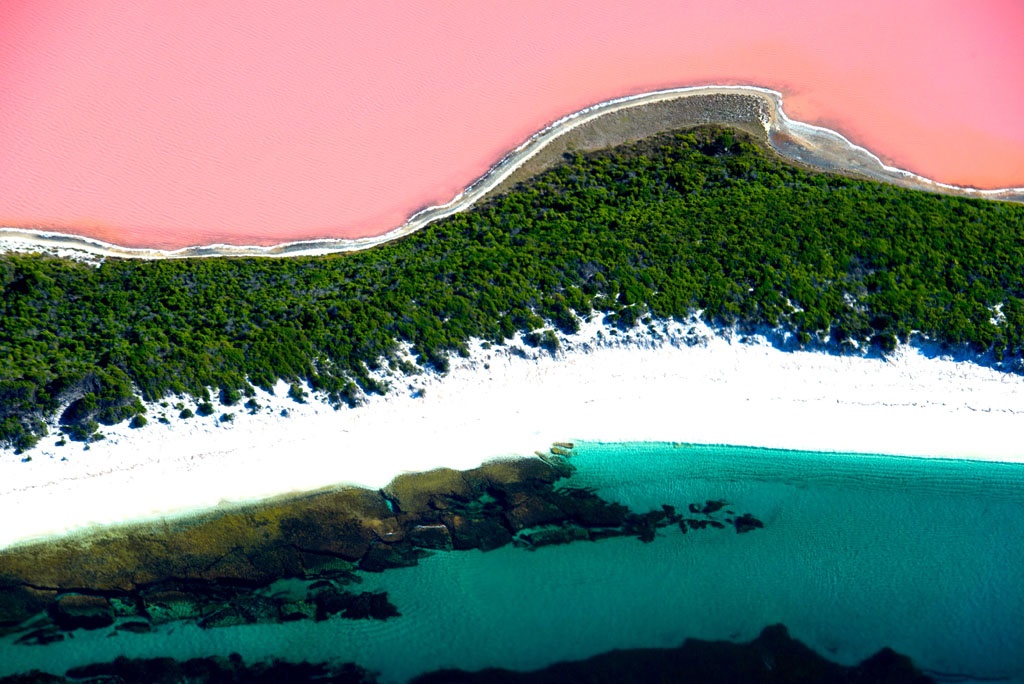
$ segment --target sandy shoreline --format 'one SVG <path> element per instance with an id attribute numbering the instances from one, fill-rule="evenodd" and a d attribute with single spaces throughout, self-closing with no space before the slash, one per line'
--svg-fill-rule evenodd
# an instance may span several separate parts
<path id="1" fill-rule="evenodd" d="M 533 454 L 557 441 L 670 441 L 1024 462 L 1024 443 L 1012 438 L 1024 423 L 1024 379 L 966 362 L 927 357 L 906 347 L 887 360 L 780 351 L 762 340 L 719 337 L 702 325 L 669 324 L 656 338 L 648 333 L 611 336 L 595 321 L 567 340 L 558 357 L 517 344 L 486 350 L 475 344 L 469 359 L 454 359 L 448 376 L 425 374 L 395 381 L 391 392 L 356 409 L 336 411 L 316 401 L 300 405 L 287 398 L 281 385 L 275 397 L 260 392 L 261 412 L 250 416 L 242 407 L 218 407 L 214 417 L 179 419 L 175 409 L 149 406 L 150 425 L 134 431 L 123 425 L 102 429 L 108 438 L 85 451 L 80 443 L 54 447 L 56 436 L 45 437 L 28 462 L 6 450 L 0 453 L 0 546 L 99 524 L 141 519 L 347 483 L 379 488 L 399 473 L 441 467 L 470 468 L 495 457 Z M 217 423 L 221 412 L 235 412 L 233 423 Z M 170 426 L 156 422 L 161 411 L 169 417 Z"/>
<path id="2" fill-rule="evenodd" d="M 711 85 L 675 88 L 617 98 L 596 104 L 561 118 L 535 134 L 500 160 L 482 176 L 445 204 L 426 208 L 410 217 L 404 224 L 381 235 L 354 239 L 332 238 L 283 243 L 271 246 L 213 244 L 166 250 L 125 247 L 86 237 L 30 228 L 0 227 L 0 251 L 80 251 L 94 256 L 147 259 L 185 258 L 226 256 L 255 257 L 312 256 L 366 249 L 409 235 L 442 218 L 466 210 L 499 188 L 525 164 L 562 136 L 608 115 L 664 103 L 720 96 L 744 96 L 758 101 L 758 111 L 741 121 L 761 126 L 767 139 L 778 153 L 803 165 L 827 171 L 849 173 L 910 188 L 982 198 L 1024 202 L 1024 187 L 981 190 L 936 182 L 908 171 L 885 165 L 872 152 L 851 142 L 840 133 L 821 127 L 792 120 L 784 113 L 782 93 L 756 86 L 725 86 Z M 737 123 L 730 119 L 702 116 L 691 125 L 702 123 Z"/>

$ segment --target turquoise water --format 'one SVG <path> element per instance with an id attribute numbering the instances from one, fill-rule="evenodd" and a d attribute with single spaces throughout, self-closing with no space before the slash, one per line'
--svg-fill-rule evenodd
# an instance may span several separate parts
<path id="1" fill-rule="evenodd" d="M 616 648 L 677 645 L 687 638 L 749 640 L 768 624 L 783 622 L 794 636 L 833 660 L 851 665 L 887 645 L 912 657 L 919 666 L 938 672 L 1024 682 L 1024 465 L 663 444 L 582 444 L 572 459 L 578 469 L 569 484 L 589 487 L 638 511 L 723 497 L 737 513 L 749 512 L 765 522 L 765 528 L 739 536 L 729 529 L 682 533 L 675 528 L 664 529 L 652 544 L 621 538 L 527 551 L 509 547 L 490 552 L 439 553 L 411 568 L 364 576 L 363 589 L 386 589 L 403 616 L 383 622 L 330 621 L 203 630 L 184 626 L 161 629 L 148 636 L 79 632 L 67 643 L 25 648 L 0 641 L 0 675 L 35 667 L 61 672 L 69 666 L 123 655 L 188 657 L 237 651 L 250 659 L 269 657 L 353 660 L 395 682 L 440 667 L 529 669 Z"/>

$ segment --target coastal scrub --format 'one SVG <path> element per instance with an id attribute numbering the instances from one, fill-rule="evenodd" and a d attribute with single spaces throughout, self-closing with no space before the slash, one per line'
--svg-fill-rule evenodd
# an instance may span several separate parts
<path id="1" fill-rule="evenodd" d="M 407 343 L 421 366 L 445 372 L 450 354 L 466 354 L 470 337 L 500 344 L 521 331 L 552 352 L 558 349 L 553 329 L 572 333 L 581 318 L 597 309 L 608 324 L 627 328 L 649 317 L 682 320 L 699 311 L 711 325 L 783 329 L 803 347 L 884 352 L 920 336 L 1006 369 L 1017 369 L 1024 349 L 1024 206 L 922 193 L 857 179 L 802 171 L 762 150 L 743 134 L 711 128 L 665 134 L 600 153 L 569 156 L 562 165 L 470 211 L 444 219 L 411 236 L 364 252 L 286 259 L 108 260 L 98 267 L 41 255 L 0 255 L 0 444 L 23 450 L 35 444 L 56 412 L 71 437 L 86 440 L 103 424 L 117 423 L 142 413 L 142 403 L 175 394 L 189 395 L 210 406 L 211 387 L 230 400 L 283 379 L 296 387 L 302 381 L 335 406 L 358 404 L 361 394 L 386 392 L 377 371 L 408 372 L 401 351 Z"/>

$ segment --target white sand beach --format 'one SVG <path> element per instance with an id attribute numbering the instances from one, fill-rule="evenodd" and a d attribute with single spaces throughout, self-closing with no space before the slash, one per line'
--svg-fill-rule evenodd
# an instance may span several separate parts
<path id="1" fill-rule="evenodd" d="M 455 358 L 446 376 L 429 373 L 393 381 L 393 390 L 356 409 L 336 410 L 312 398 L 304 405 L 287 398 L 283 382 L 274 396 L 258 391 L 262 409 L 253 416 L 240 406 L 218 408 L 213 416 L 180 419 L 174 407 L 149 406 L 149 426 L 133 431 L 126 424 L 102 430 L 108 437 L 85 450 L 80 443 L 57 446 L 53 434 L 27 455 L 0 451 L 0 547 L 93 525 L 171 514 L 346 483 L 379 488 L 399 473 L 440 467 L 469 468 L 489 459 L 545 451 L 556 441 L 670 441 L 1024 462 L 1024 441 L 1015 437 L 1024 425 L 1024 378 L 961 361 L 926 357 L 913 348 L 901 348 L 888 359 L 834 356 L 826 353 L 780 351 L 761 339 L 715 334 L 701 323 L 660 325 L 656 336 L 648 332 L 612 335 L 594 320 L 565 342 L 557 356 L 516 343 L 488 350 L 476 343 L 469 358 Z M 235 413 L 234 422 L 218 422 L 223 411 Z M 171 424 L 158 423 L 161 412 Z"/>

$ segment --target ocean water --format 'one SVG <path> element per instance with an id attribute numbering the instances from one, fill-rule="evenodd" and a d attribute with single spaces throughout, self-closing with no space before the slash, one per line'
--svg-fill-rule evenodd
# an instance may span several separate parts
<path id="1" fill-rule="evenodd" d="M 364 575 L 362 590 L 386 590 L 403 615 L 380 623 L 342 620 L 201 630 L 190 626 L 160 628 L 152 634 L 109 637 L 103 629 L 48 646 L 16 646 L 0 641 L 0 675 L 36 667 L 62 673 L 69 666 L 126 655 L 191 657 L 237 651 L 250 660 L 276 656 L 294 660 L 353 660 L 393 683 L 439 667 L 534 669 L 559 660 L 583 658 L 612 648 L 677 646 L 687 637 L 749 641 L 767 625 L 783 622 L 794 636 L 832 660 L 852 665 L 886 645 L 910 656 L 921 667 L 946 679 L 1024 681 L 1024 585 L 1021 564 L 1024 541 L 1024 466 L 998 463 L 665 444 L 577 444 L 573 459 L 578 470 L 567 484 L 588 487 L 637 511 L 723 498 L 736 513 L 751 512 L 765 527 L 740 536 L 730 529 L 681 533 L 675 527 L 664 529 L 651 544 L 627 537 L 526 550 L 509 547 L 489 552 L 436 553 L 413 568 Z"/>

